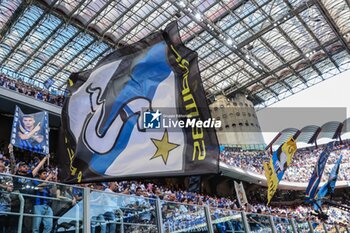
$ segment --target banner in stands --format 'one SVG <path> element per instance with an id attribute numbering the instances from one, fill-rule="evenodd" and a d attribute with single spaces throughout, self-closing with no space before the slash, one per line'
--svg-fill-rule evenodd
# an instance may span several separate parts
<path id="1" fill-rule="evenodd" d="M 16 106 L 10 140 L 11 144 L 19 148 L 43 154 L 49 154 L 49 134 L 48 117 L 48 113 L 45 111 L 29 114 L 24 114 L 20 108 Z"/>
<path id="2" fill-rule="evenodd" d="M 234 180 L 234 185 L 237 198 L 238 201 L 241 207 L 245 206 L 244 205 L 248 203 L 248 202 L 245 191 L 244 187 L 242 183 L 243 182 L 238 183 L 235 181 Z"/>
<path id="3" fill-rule="evenodd" d="M 183 120 L 205 121 L 211 118 L 200 76 L 197 61 L 197 54 L 184 46 L 181 41 L 176 22 L 171 22 L 164 31 L 154 33 L 138 42 L 121 48 L 110 54 L 99 62 L 94 69 L 70 75 L 68 88 L 70 93 L 66 100 L 62 112 L 62 120 L 64 140 L 67 147 L 68 155 L 61 155 L 62 175 L 61 179 L 67 182 L 89 182 L 107 180 L 114 180 L 120 178 L 195 175 L 211 173 L 218 173 L 219 148 L 215 130 L 197 126 L 186 127 L 173 131 L 160 127 L 159 121 L 162 116 L 158 108 L 170 108 L 176 111 L 174 116 Z"/>
<path id="4" fill-rule="evenodd" d="M 51 78 L 48 78 L 44 83 L 45 88 L 48 89 L 53 85 L 55 81 Z"/>
<path id="5" fill-rule="evenodd" d="M 328 182 L 323 185 L 319 190 L 315 198 L 316 202 L 315 204 L 314 202 L 314 210 L 316 211 L 320 210 L 319 209 L 322 205 L 322 199 L 325 198 L 326 198 L 334 193 L 335 186 L 337 179 L 340 166 L 342 159 L 342 155 L 341 155 L 338 160 L 336 164 L 333 167 L 329 176 Z"/>
<path id="6" fill-rule="evenodd" d="M 334 142 L 329 142 L 324 150 L 321 154 L 318 160 L 313 172 L 306 190 L 306 200 L 309 201 L 313 199 L 316 193 L 316 191 L 319 185 L 326 163 L 331 152 L 333 150 Z"/>
<path id="7" fill-rule="evenodd" d="M 293 156 L 297 149 L 296 143 L 294 139 L 292 137 L 289 139 L 284 143 L 273 153 L 272 158 L 271 158 L 269 163 L 264 162 L 264 167 L 265 175 L 267 179 L 268 193 L 268 200 L 267 204 L 269 204 L 271 200 L 277 189 L 279 183 L 282 179 L 285 172 L 292 160 Z"/>

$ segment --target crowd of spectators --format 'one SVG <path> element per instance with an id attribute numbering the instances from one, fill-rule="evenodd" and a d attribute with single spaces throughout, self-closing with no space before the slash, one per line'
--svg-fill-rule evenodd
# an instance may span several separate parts
<path id="1" fill-rule="evenodd" d="M 205 223 L 204 205 L 210 206 L 213 211 L 211 216 L 218 219 L 231 216 L 230 224 L 217 224 L 218 227 L 239 231 L 243 228 L 238 211 L 245 210 L 248 214 L 248 219 L 254 227 L 254 222 L 264 221 L 264 217 L 257 214 L 269 214 L 276 217 L 293 218 L 299 221 L 311 220 L 316 222 L 316 216 L 311 214 L 313 210 L 308 206 L 267 206 L 262 204 L 254 203 L 254 200 L 250 200 L 252 204 L 240 206 L 235 198 L 227 197 L 216 197 L 152 183 L 145 183 L 138 181 L 121 181 L 116 182 L 85 184 L 80 185 L 83 187 L 87 186 L 96 191 L 96 195 L 91 197 L 91 209 L 94 214 L 91 219 L 92 223 L 90 231 L 95 232 L 97 228 L 101 232 L 115 232 L 118 216 L 117 209 L 122 211 L 123 221 L 129 223 L 125 226 L 131 232 L 155 232 L 156 220 L 155 200 L 159 199 L 162 204 L 163 221 L 166 228 L 172 231 L 200 226 Z M 37 218 L 24 217 L 24 228 L 29 232 L 39 232 L 40 226 L 44 229 L 44 232 L 49 232 L 56 227 L 73 227 L 67 222 L 59 222 L 50 217 L 63 215 L 79 203 L 82 199 L 82 189 L 50 183 L 46 181 L 57 181 L 57 167 L 52 163 L 48 163 L 49 157 L 40 158 L 34 155 L 24 157 L 13 153 L 13 148 L 9 145 L 9 153 L 1 153 L 0 158 L 0 219 L 4 232 L 10 232 L 11 227 L 17 226 L 18 217 L 14 215 L 4 218 L 2 212 L 18 212 L 18 197 L 10 192 L 17 191 L 38 196 L 55 198 L 60 201 L 49 201 L 44 198 L 34 198 L 26 202 L 25 212 L 49 217 Z M 350 222 L 349 214 L 345 214 L 334 208 L 329 210 L 329 222 L 344 223 Z M 5 174 L 15 174 L 20 177 L 33 178 L 39 179 L 33 182 L 29 179 L 5 176 Z M 112 196 L 107 198 L 110 193 L 126 194 L 123 198 Z M 278 226 L 283 228 L 283 222 Z M 131 223 L 143 223 L 140 225 Z M 105 193 L 104 197 L 100 192 Z"/>
<path id="2" fill-rule="evenodd" d="M 64 96 L 60 95 L 54 95 L 46 90 L 37 88 L 33 86 L 26 84 L 20 80 L 13 80 L 9 78 L 5 75 L 4 74 L 0 74 L 0 86 L 5 88 L 34 98 L 40 100 L 53 104 L 60 106 L 63 106 Z"/>
<path id="3" fill-rule="evenodd" d="M 286 171 L 283 180 L 294 182 L 308 182 L 311 176 L 318 159 L 324 149 L 325 145 L 322 145 L 316 148 L 305 148 L 297 150 L 294 156 L 291 164 Z M 240 168 L 249 171 L 258 173 L 264 175 L 263 162 L 268 162 L 272 156 L 263 151 L 237 151 L 223 150 L 220 155 L 220 160 L 228 165 Z M 332 168 L 342 153 L 343 156 L 338 176 L 338 181 L 350 181 L 350 145 L 347 141 L 343 144 L 335 146 L 329 157 L 322 177 L 322 181 L 327 181 Z"/>

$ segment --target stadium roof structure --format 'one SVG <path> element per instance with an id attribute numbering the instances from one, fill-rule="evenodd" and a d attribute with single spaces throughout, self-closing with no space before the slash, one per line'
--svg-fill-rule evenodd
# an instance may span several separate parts
<path id="1" fill-rule="evenodd" d="M 262 108 L 285 98 L 348 69 L 350 60 L 350 4 L 348 0 L 186 0 L 117 0 L 1 0 L 0 5 L 0 71 L 12 78 L 43 88 L 45 83 L 53 82 L 51 90 L 63 90 L 70 73 L 92 68 L 101 58 L 116 48 L 139 40 L 154 31 L 164 27 L 172 20 L 178 19 L 182 39 L 188 47 L 199 52 L 199 65 L 205 90 L 209 99 L 220 93 L 230 97 L 237 93 L 246 94 L 256 107 Z"/>
<path id="2" fill-rule="evenodd" d="M 345 134 L 350 133 L 350 128 L 349 124 L 350 122 L 350 118 L 346 118 L 343 122 L 334 121 L 326 122 L 322 126 L 310 125 L 306 126 L 301 129 L 291 128 L 287 128 L 278 133 L 275 137 L 266 148 L 268 148 L 274 145 L 280 145 L 287 141 L 293 134 L 297 142 L 301 142 L 311 144 L 315 143 L 319 139 L 325 138 L 330 139 L 338 139 Z M 297 132 L 301 132 L 298 135 Z"/>

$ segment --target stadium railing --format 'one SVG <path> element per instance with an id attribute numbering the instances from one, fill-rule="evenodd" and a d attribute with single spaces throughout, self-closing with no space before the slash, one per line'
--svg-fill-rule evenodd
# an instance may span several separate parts
<path id="1" fill-rule="evenodd" d="M 0 194 L 0 232 L 37 232 L 32 229 L 45 229 L 54 232 L 82 232 L 87 233 L 104 232 L 160 232 L 164 233 L 173 232 L 233 232 L 237 233 L 242 232 L 262 232 L 281 233 L 289 232 L 293 233 L 304 232 L 349 232 L 349 226 L 341 225 L 332 225 L 319 222 L 302 221 L 292 218 L 285 218 L 269 215 L 242 212 L 230 209 L 210 207 L 206 205 L 193 205 L 167 201 L 139 196 L 118 194 L 95 190 L 85 187 L 75 186 L 4 174 L 0 174 L 1 189 Z M 10 187 L 13 182 L 14 188 Z"/>

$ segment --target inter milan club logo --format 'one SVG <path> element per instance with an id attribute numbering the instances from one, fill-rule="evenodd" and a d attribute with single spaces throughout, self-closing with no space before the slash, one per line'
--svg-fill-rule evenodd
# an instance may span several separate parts
<path id="1" fill-rule="evenodd" d="M 161 117 L 162 113 L 158 112 L 160 111 L 158 110 L 155 112 L 144 112 L 144 128 L 149 129 L 156 129 L 161 128 Z"/>

